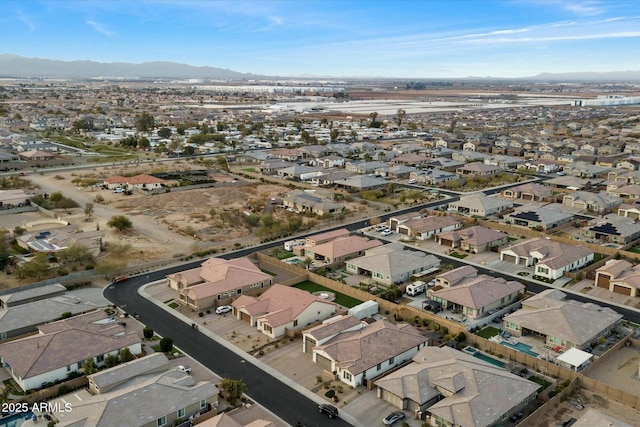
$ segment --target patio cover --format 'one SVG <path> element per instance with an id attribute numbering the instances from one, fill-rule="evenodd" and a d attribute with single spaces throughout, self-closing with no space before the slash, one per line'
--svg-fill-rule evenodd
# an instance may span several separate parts
<path id="1" fill-rule="evenodd" d="M 572 347 L 559 356 L 558 355 L 557 360 L 565 363 L 573 367 L 573 369 L 577 371 L 577 368 L 581 366 L 591 359 L 593 356 L 592 354 L 576 348 Z"/>

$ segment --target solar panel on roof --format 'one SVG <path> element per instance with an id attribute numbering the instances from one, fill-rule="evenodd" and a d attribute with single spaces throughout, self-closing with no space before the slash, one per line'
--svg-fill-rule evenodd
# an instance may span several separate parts
<path id="1" fill-rule="evenodd" d="M 620 235 L 620 233 L 618 232 L 616 227 L 610 223 L 604 223 L 606 224 L 597 225 L 591 228 L 591 232 L 592 231 L 599 233 L 607 234 L 612 235 Z"/>
<path id="2" fill-rule="evenodd" d="M 540 222 L 540 218 L 539 216 L 536 212 L 530 211 L 526 211 L 528 212 L 521 212 L 516 214 L 510 215 L 514 218 L 530 221 Z"/>

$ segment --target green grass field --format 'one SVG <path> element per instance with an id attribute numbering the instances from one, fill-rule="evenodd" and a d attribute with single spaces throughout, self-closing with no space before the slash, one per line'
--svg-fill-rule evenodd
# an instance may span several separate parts
<path id="1" fill-rule="evenodd" d="M 528 379 L 533 382 L 538 384 L 542 386 L 538 389 L 539 393 L 551 385 L 551 383 L 539 377 L 535 376 L 532 376 L 528 378 Z"/>
<path id="2" fill-rule="evenodd" d="M 357 299 L 332 290 L 313 282 L 309 281 L 305 281 L 292 286 L 299 289 L 308 291 L 309 292 L 319 292 L 323 291 L 330 292 L 334 293 L 336 298 L 335 303 L 343 306 L 349 308 L 353 307 L 362 303 L 363 302 Z"/>
<path id="3" fill-rule="evenodd" d="M 477 335 L 486 339 L 490 339 L 490 338 L 499 334 L 500 330 L 494 327 L 488 326 L 487 327 L 478 332 L 477 331 Z"/>

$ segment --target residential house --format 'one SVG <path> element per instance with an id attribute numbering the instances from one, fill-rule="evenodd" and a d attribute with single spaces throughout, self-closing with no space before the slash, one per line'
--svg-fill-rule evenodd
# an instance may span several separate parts
<path id="1" fill-rule="evenodd" d="M 354 176 L 353 173 L 342 170 L 327 170 L 324 174 L 312 177 L 310 181 L 312 185 L 317 186 L 327 186 L 336 184 L 336 182 L 344 180 L 349 177 Z"/>
<path id="2" fill-rule="evenodd" d="M 309 165 L 320 167 L 325 169 L 330 168 L 340 168 L 344 167 L 345 159 L 340 156 L 333 155 L 310 160 Z"/>
<path id="3" fill-rule="evenodd" d="M 406 213 L 389 217 L 386 222 L 387 226 L 392 230 L 396 232 L 400 232 L 398 228 L 402 223 L 403 224 L 410 220 L 421 218 L 426 215 L 418 211 L 412 211 Z"/>
<path id="4" fill-rule="evenodd" d="M 518 186 L 507 188 L 500 193 L 504 197 L 531 201 L 542 202 L 549 198 L 553 195 L 553 190 L 546 186 L 533 182 L 529 182 Z"/>
<path id="5" fill-rule="evenodd" d="M 568 207 L 580 209 L 584 211 L 599 213 L 605 213 L 610 212 L 622 204 L 622 198 L 611 196 L 604 192 L 595 193 L 583 191 L 576 191 L 564 196 L 562 204 Z"/>
<path id="6" fill-rule="evenodd" d="M 617 260 L 613 259 L 607 261 L 606 264 L 600 267 L 596 270 L 595 283 L 597 287 L 606 289 L 612 292 L 635 297 L 640 296 L 640 264 L 635 265 L 625 260 Z"/>
<path id="7" fill-rule="evenodd" d="M 427 240 L 436 234 L 443 232 L 455 230 L 461 228 L 464 223 L 458 218 L 447 216 L 431 216 L 427 217 L 423 217 L 410 220 L 398 226 L 396 231 L 400 234 L 405 235 L 420 240 Z"/>
<path id="8" fill-rule="evenodd" d="M 573 176 L 559 176 L 546 180 L 543 185 L 547 185 L 553 188 L 575 190 L 583 190 L 591 188 L 593 185 L 594 187 L 605 180 L 599 179 L 590 179 L 580 178 Z"/>
<path id="9" fill-rule="evenodd" d="M 338 379 L 351 387 L 357 387 L 410 360 L 421 349 L 427 346 L 428 339 L 412 326 L 405 323 L 393 324 L 385 320 L 379 320 L 362 328 L 341 332 L 320 345 L 313 348 L 313 361 L 328 371 L 335 372 Z"/>
<path id="10" fill-rule="evenodd" d="M 460 426 L 489 427 L 504 424 L 508 418 L 535 400 L 538 386 L 534 383 L 472 356 L 449 347 L 425 347 L 413 357 L 413 362 L 395 371 L 376 381 L 377 397 L 394 405 L 399 409 L 415 414 L 429 426 L 449 427 Z"/>
<path id="11" fill-rule="evenodd" d="M 50 401 L 52 407 L 64 408 L 69 403 L 73 411 L 57 411 L 52 414 L 58 426 L 71 427 L 84 426 L 107 427 L 115 426 L 150 427 L 177 425 L 186 420 L 198 417 L 217 408 L 219 389 L 208 381 L 196 381 L 194 377 L 186 373 L 170 368 L 168 359 L 161 353 L 153 353 L 148 356 L 125 363 L 89 376 L 89 390 L 81 389 Z"/>
<path id="12" fill-rule="evenodd" d="M 294 165 L 294 163 L 284 160 L 280 160 L 277 159 L 273 160 L 269 160 L 265 161 L 259 166 L 259 170 L 261 174 L 268 175 L 275 175 L 279 169 L 287 168 Z"/>
<path id="13" fill-rule="evenodd" d="M 127 177 L 125 182 L 128 189 L 137 189 L 147 191 L 159 188 L 166 186 L 166 181 L 160 178 L 155 177 L 151 175 L 145 174 L 141 174 L 135 176 Z"/>
<path id="14" fill-rule="evenodd" d="M 436 276 L 436 285 L 427 290 L 427 298 L 439 303 L 443 309 L 461 313 L 465 318 L 476 319 L 485 315 L 489 310 L 499 308 L 517 301 L 524 292 L 525 286 L 516 281 L 508 281 L 503 278 L 497 278 L 486 275 L 477 275 L 477 270 L 469 266 L 464 266 L 442 274 L 440 280 Z"/>
<path id="15" fill-rule="evenodd" d="M 574 215 L 572 213 L 537 205 L 529 204 L 519 206 L 514 208 L 514 212 L 504 215 L 504 219 L 506 223 L 542 231 L 554 228 L 570 222 L 573 220 Z"/>
<path id="16" fill-rule="evenodd" d="M 337 238 L 341 238 L 349 236 L 349 231 L 345 228 L 330 231 L 309 236 L 305 238 L 305 247 L 313 246 L 328 242 L 332 240 Z"/>
<path id="17" fill-rule="evenodd" d="M 330 241 L 312 246 L 304 246 L 305 256 L 325 264 L 342 263 L 353 258 L 364 255 L 366 250 L 382 245 L 383 243 L 375 239 L 371 239 L 361 236 L 347 236 L 336 238 Z"/>
<path id="18" fill-rule="evenodd" d="M 367 250 L 364 256 L 346 261 L 346 268 L 350 273 L 368 276 L 375 281 L 388 285 L 401 283 L 407 280 L 414 275 L 418 275 L 437 270 L 440 264 L 440 260 L 434 256 L 420 251 L 412 251 L 408 249 L 403 245 L 399 243 L 392 243 Z"/>
<path id="19" fill-rule="evenodd" d="M 309 213 L 321 216 L 324 215 L 330 215 L 343 212 L 345 208 L 342 204 L 337 203 L 333 200 L 326 198 L 330 195 L 323 195 L 316 193 L 311 193 L 307 191 L 299 190 L 293 190 L 288 192 L 282 202 L 285 207 L 295 210 L 296 212 Z"/>
<path id="20" fill-rule="evenodd" d="M 503 318 L 503 328 L 515 336 L 529 335 L 542 338 L 547 346 L 566 350 L 573 347 L 583 350 L 590 350 L 592 346 L 595 346 L 599 338 L 609 336 L 623 316 L 608 307 L 602 307 L 591 302 L 583 303 L 572 300 L 565 300 L 566 294 L 556 289 L 548 289 L 528 299 L 522 301 L 522 308 Z"/>
<path id="21" fill-rule="evenodd" d="M 387 177 L 397 179 L 409 178 L 410 174 L 417 170 L 413 167 L 402 165 L 394 165 L 383 168 L 379 168 L 375 170 L 375 174 L 383 177 Z"/>
<path id="22" fill-rule="evenodd" d="M 611 214 L 599 219 L 594 220 L 592 225 L 585 230 L 585 235 L 589 238 L 598 240 L 602 242 L 606 242 L 624 245 L 632 242 L 640 238 L 640 224 L 631 218 L 626 218 Z"/>
<path id="23" fill-rule="evenodd" d="M 434 186 L 436 186 L 446 182 L 455 180 L 460 178 L 456 173 L 444 171 L 437 168 L 431 169 L 423 169 L 425 170 L 411 172 L 409 178 L 416 180 L 417 183 Z"/>
<path id="24" fill-rule="evenodd" d="M 499 174 L 503 172 L 503 169 L 499 167 L 478 162 L 471 162 L 473 163 L 468 163 L 463 166 L 457 168 L 456 173 L 461 176 L 466 177 L 474 176 L 481 177 L 485 177 Z"/>
<path id="25" fill-rule="evenodd" d="M 202 263 L 201 267 L 168 275 L 167 280 L 170 287 L 177 290 L 179 295 L 179 303 L 193 310 L 198 310 L 209 307 L 229 304 L 234 298 L 247 293 L 251 294 L 263 292 L 267 288 L 272 285 L 272 276 L 261 271 L 259 267 L 247 257 L 228 260 L 217 258 L 212 258 Z"/>
<path id="26" fill-rule="evenodd" d="M 46 324 L 40 325 L 38 334 L 0 344 L 0 355 L 3 365 L 22 390 L 38 389 L 47 383 L 65 380 L 71 372 L 76 372 L 82 369 L 86 360 L 93 359 L 97 366 L 103 366 L 105 358 L 109 355 L 117 355 L 122 349 L 127 348 L 134 354 L 139 354 L 142 350 L 140 337 L 133 331 L 127 332 L 125 327 L 117 323 L 113 317 L 109 317 L 104 311 L 96 311 Z"/>
<path id="27" fill-rule="evenodd" d="M 258 418 L 250 421 L 239 421 L 244 418 L 240 413 L 234 418 L 235 415 L 223 412 L 213 417 L 197 424 L 201 427 L 277 427 L 274 423 L 270 421 Z"/>
<path id="28" fill-rule="evenodd" d="M 513 203 L 509 201 L 505 201 L 498 198 L 486 196 L 486 195 L 482 193 L 470 195 L 460 197 L 459 201 L 450 202 L 447 207 L 447 211 L 469 216 L 485 217 L 493 215 L 497 215 L 506 211 L 513 207 Z"/>
<path id="29" fill-rule="evenodd" d="M 272 339 L 283 337 L 287 332 L 300 330 L 312 324 L 330 317 L 336 313 L 336 304 L 309 292 L 292 287 L 275 284 L 259 296 L 242 295 L 231 304 L 234 309 L 234 315 L 239 319 L 247 322 Z"/>
<path id="30" fill-rule="evenodd" d="M 474 253 L 478 253 L 502 246 L 508 243 L 509 239 L 507 234 L 481 226 L 474 226 L 464 229 L 452 231 L 447 231 L 436 234 L 434 238 L 437 243 L 441 245 L 447 246 L 453 249 L 458 248 L 464 251 Z"/>
<path id="31" fill-rule="evenodd" d="M 614 197 L 618 197 L 622 199 L 627 202 L 631 202 L 640 199 L 640 184 L 630 184 L 632 185 L 627 185 L 617 188 L 607 188 L 607 194 Z"/>
<path id="32" fill-rule="evenodd" d="M 607 174 L 611 168 L 598 166 L 591 164 L 583 162 L 575 162 L 565 166 L 564 171 L 569 175 L 582 178 L 596 178 Z"/>
<path id="33" fill-rule="evenodd" d="M 310 180 L 314 177 L 322 175 L 323 173 L 320 169 L 303 165 L 296 165 L 298 164 L 287 167 L 278 169 L 276 173 L 279 177 L 286 179 L 301 181 L 306 181 Z"/>
<path id="34" fill-rule="evenodd" d="M 62 250 L 78 245 L 85 247 L 92 256 L 97 256 L 101 253 L 103 237 L 105 233 L 101 231 L 87 231 L 81 232 L 72 226 L 66 226 L 61 228 L 30 233 L 23 234 L 16 239 L 18 246 L 35 253 L 53 254 Z"/>
<path id="35" fill-rule="evenodd" d="M 58 296 L 62 295 L 67 291 L 66 287 L 59 283 L 55 283 L 50 285 L 40 286 L 29 289 L 23 289 L 17 288 L 12 292 L 6 293 L 0 296 L 0 308 L 4 309 Z"/>
<path id="36" fill-rule="evenodd" d="M 313 348 L 324 344 L 333 338 L 344 332 L 355 331 L 367 326 L 367 322 L 363 321 L 354 315 L 338 315 L 331 318 L 324 320 L 321 324 L 305 330 L 303 334 L 303 353 L 309 354 L 313 354 Z"/>
<path id="37" fill-rule="evenodd" d="M 573 246 L 556 242 L 544 237 L 539 237 L 506 247 L 500 250 L 500 260 L 511 262 L 517 265 L 529 266 L 534 268 L 534 274 L 545 278 L 554 280 L 562 276 L 565 271 L 573 271 L 585 266 L 594 260 L 594 252 L 588 248 L 580 245 Z"/>
<path id="38" fill-rule="evenodd" d="M 5 209 L 10 209 L 18 207 L 28 206 L 30 203 L 30 199 L 34 197 L 35 193 L 31 192 L 27 192 L 22 189 L 17 189 L 13 190 L 0 190 L 0 210 Z"/>
<path id="39" fill-rule="evenodd" d="M 356 192 L 386 188 L 389 183 L 386 179 L 365 175 L 355 175 L 339 180 L 334 181 L 335 186 L 344 188 L 352 192 Z"/>
<path id="40" fill-rule="evenodd" d="M 51 160 L 55 158 L 55 154 L 40 150 L 30 150 L 24 151 L 18 153 L 19 157 L 27 161 L 44 161 Z"/>

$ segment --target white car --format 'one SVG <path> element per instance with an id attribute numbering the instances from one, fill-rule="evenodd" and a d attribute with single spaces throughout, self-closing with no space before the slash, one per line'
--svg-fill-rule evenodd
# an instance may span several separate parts
<path id="1" fill-rule="evenodd" d="M 387 230 L 383 230 L 381 233 L 382 236 L 388 236 L 394 233 L 393 232 L 393 231 L 389 229 L 385 229 Z"/>
<path id="2" fill-rule="evenodd" d="M 179 365 L 176 369 L 178 371 L 184 372 L 188 374 L 192 373 L 191 372 L 191 367 L 183 365 Z"/>
<path id="3" fill-rule="evenodd" d="M 217 315 L 218 314 L 224 314 L 232 311 L 232 307 L 227 305 L 225 305 L 223 306 L 217 307 L 215 311 Z"/>
<path id="4" fill-rule="evenodd" d="M 415 179 L 410 179 L 408 182 L 408 184 L 416 184 L 417 182 L 417 180 Z"/>

